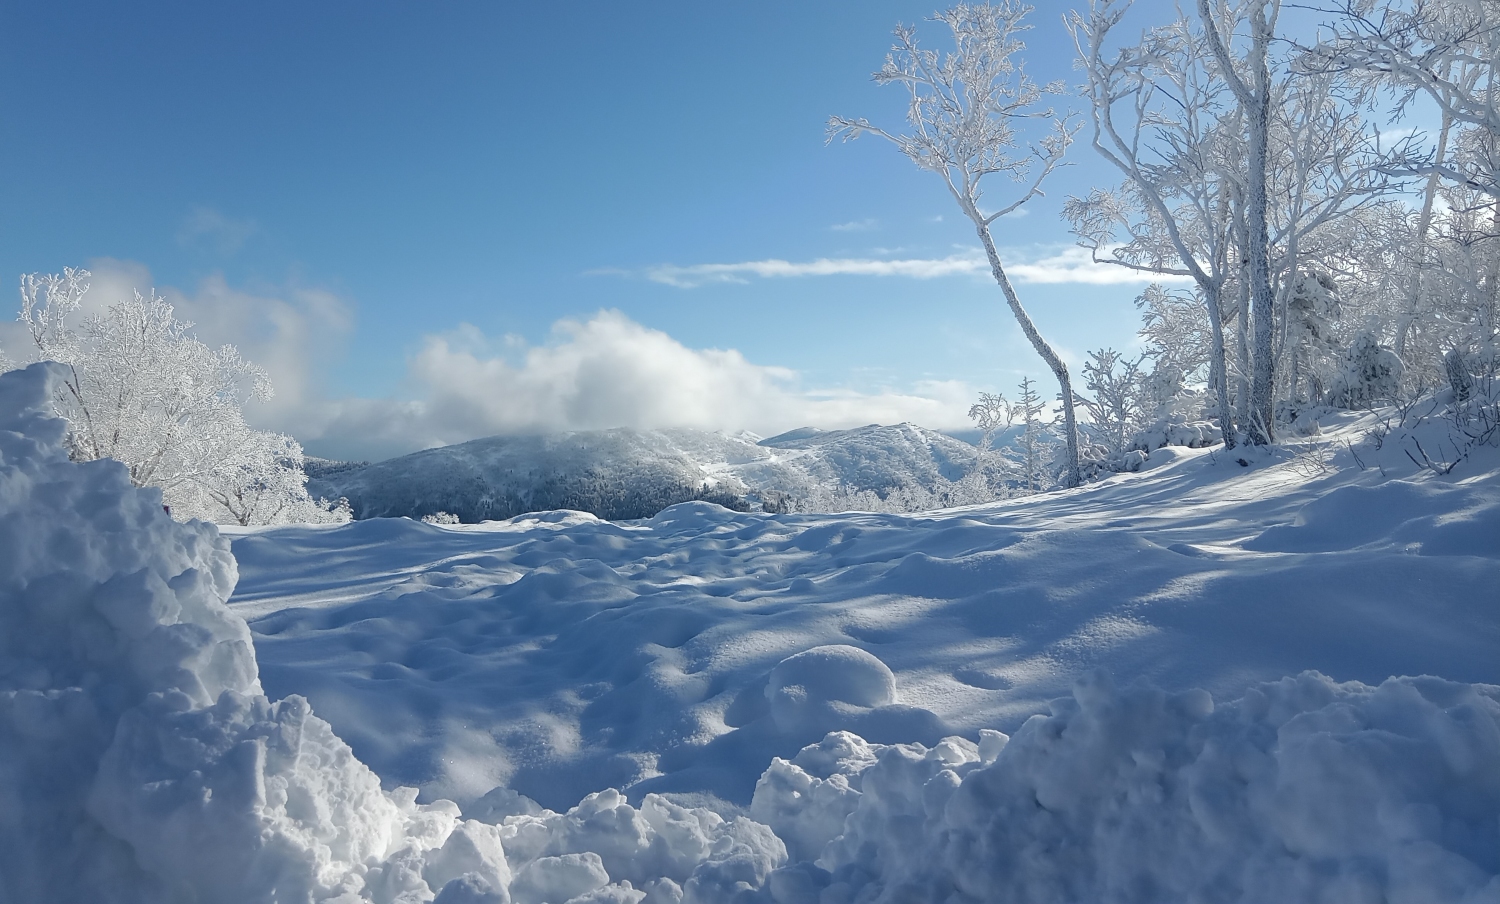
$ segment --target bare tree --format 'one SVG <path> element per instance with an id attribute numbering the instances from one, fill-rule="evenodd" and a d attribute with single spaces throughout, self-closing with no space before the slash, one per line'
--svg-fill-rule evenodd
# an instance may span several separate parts
<path id="1" fill-rule="evenodd" d="M 1070 376 L 1066 364 L 1036 328 L 1006 274 L 991 234 L 992 223 L 1041 194 L 1041 182 L 1059 165 L 1078 127 L 1041 102 L 1044 94 L 1062 91 L 1062 86 L 1038 86 L 1015 57 L 1024 47 L 1025 17 L 1033 8 L 1011 0 L 981 6 L 959 5 L 934 17 L 952 30 L 955 50 L 945 54 L 917 46 L 915 28 L 900 26 L 895 30 L 896 42 L 883 67 L 873 76 L 879 84 L 901 84 L 911 93 L 907 116 L 911 133 L 891 133 L 863 119 L 830 118 L 829 140 L 841 136 L 847 141 L 867 132 L 890 140 L 918 166 L 941 176 L 961 210 L 974 226 L 985 251 L 993 275 L 1021 329 L 1058 381 L 1065 425 L 1067 456 L 1063 485 L 1076 487 L 1080 482 L 1077 429 Z M 995 208 L 983 206 L 982 181 L 993 175 L 1005 176 L 1023 186 L 1013 201 Z M 1051 123 L 1049 133 L 1037 143 L 1023 146 L 1020 130 L 1033 119 Z"/>

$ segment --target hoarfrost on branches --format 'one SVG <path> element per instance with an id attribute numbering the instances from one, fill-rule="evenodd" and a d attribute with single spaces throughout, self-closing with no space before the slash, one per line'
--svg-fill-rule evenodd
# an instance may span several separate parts
<path id="1" fill-rule="evenodd" d="M 232 345 L 211 348 L 191 335 L 192 324 L 176 319 L 172 305 L 154 293 L 114 303 L 104 313 L 86 316 L 76 328 L 71 324 L 89 287 L 87 270 L 68 268 L 61 274 L 29 274 L 22 277 L 20 321 L 31 335 L 30 360 L 53 360 L 65 365 L 67 376 L 55 389 L 54 408 L 69 423 L 69 456 L 78 462 L 109 458 L 125 463 L 134 486 L 157 486 L 174 515 L 243 525 L 349 520 L 348 507 L 313 501 L 306 492 L 301 447 L 292 437 L 249 428 L 240 409 L 245 402 L 268 399 L 273 391 L 265 371 L 242 358 Z"/>

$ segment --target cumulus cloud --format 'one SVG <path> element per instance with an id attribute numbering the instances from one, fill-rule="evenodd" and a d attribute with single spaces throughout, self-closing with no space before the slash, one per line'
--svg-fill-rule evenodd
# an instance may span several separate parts
<path id="1" fill-rule="evenodd" d="M 664 332 L 647 328 L 619 312 L 606 310 L 585 319 L 564 319 L 555 324 L 548 342 L 534 347 L 513 338 L 494 341 L 469 325 L 449 334 L 428 336 L 408 363 L 408 376 L 418 390 L 416 402 L 353 400 L 330 404 L 329 418 L 313 445 L 350 458 L 356 447 L 346 438 L 359 437 L 358 454 L 373 458 L 490 435 L 631 427 L 641 429 L 680 427 L 729 430 L 750 429 L 765 435 L 808 424 L 828 428 L 911 421 L 938 428 L 964 426 L 972 390 L 960 382 L 929 382 L 908 391 L 861 392 L 803 388 L 795 371 L 752 363 L 736 350 L 688 348 Z"/>

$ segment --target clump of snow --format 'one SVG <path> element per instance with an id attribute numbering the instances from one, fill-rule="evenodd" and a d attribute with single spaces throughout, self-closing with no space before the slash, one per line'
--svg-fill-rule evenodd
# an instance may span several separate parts
<path id="1" fill-rule="evenodd" d="M 1142 684 L 1118 690 L 1099 673 L 1084 679 L 1045 716 L 1033 716 L 1009 741 L 993 732 L 979 746 L 955 737 L 935 745 L 870 745 L 851 735 L 832 735 L 791 762 L 778 759 L 759 781 L 751 811 L 786 839 L 797 863 L 771 874 L 770 886 L 779 904 L 827 901 L 1324 901 L 1471 902 L 1500 900 L 1500 687 L 1396 677 L 1374 687 L 1309 673 L 1258 686 L 1222 708 L 1200 689 L 1172 695 Z"/>
<path id="2" fill-rule="evenodd" d="M 895 702 L 895 681 L 892 671 L 873 654 L 848 645 L 823 645 L 788 657 L 772 669 L 766 691 L 773 717 L 780 730 L 790 733 L 804 732 L 807 726 L 816 725 Z"/>
<path id="3" fill-rule="evenodd" d="M 261 692 L 248 627 L 224 605 L 237 578 L 228 542 L 207 522 L 177 523 L 164 511 L 159 491 L 132 487 L 125 466 L 111 460 L 71 463 L 63 450 L 64 423 L 48 416 L 57 366 L 40 364 L 0 377 L 0 697 L 0 871 L 7 900 L 195 901 L 325 900 L 356 891 L 388 869 L 381 862 L 394 849 L 418 856 L 441 848 L 459 820 L 453 805 L 416 806 L 414 793 L 385 795 L 375 777 L 298 696 L 273 704 Z"/>
<path id="4" fill-rule="evenodd" d="M 761 888 L 772 871 L 786 863 L 785 845 L 766 826 L 741 816 L 727 819 L 707 809 L 681 807 L 658 795 L 647 794 L 637 809 L 618 790 L 608 790 L 590 795 L 564 814 L 545 810 L 503 817 L 499 828 L 506 854 L 517 875 L 509 890 L 515 904 L 540 904 L 573 900 L 648 902 L 718 902 Z"/>

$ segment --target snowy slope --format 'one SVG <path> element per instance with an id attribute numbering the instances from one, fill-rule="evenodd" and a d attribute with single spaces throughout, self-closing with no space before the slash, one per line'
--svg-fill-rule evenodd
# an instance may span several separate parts
<path id="1" fill-rule="evenodd" d="M 1240 461 L 1204 454 L 1162 456 L 1152 472 L 1072 494 L 921 518 L 747 516 L 692 502 L 630 526 L 562 512 L 453 531 L 392 519 L 334 528 L 245 531 L 235 542 L 246 576 L 231 607 L 237 562 L 214 525 L 173 522 L 155 490 L 134 488 L 118 462 L 69 462 L 48 406 L 60 369 L 40 365 L 0 377 L 0 902 L 440 904 L 827 904 L 831 902 L 1244 901 L 1493 902 L 1500 899 L 1500 687 L 1435 678 L 1383 678 L 1395 670 L 1494 680 L 1499 461 L 1489 448 L 1457 478 L 1391 479 L 1398 443 L 1362 451 L 1375 470 L 1330 470 L 1327 451 L 1279 449 Z M 394 785 L 404 774 L 457 792 L 463 807 Z M 1257 680 L 1310 665 L 1372 681 L 1339 683 L 1315 672 Z M 499 775 L 559 806 L 550 811 L 485 777 Z M 1065 691 L 1006 736 L 1033 697 Z M 293 683 L 310 690 L 319 716 L 302 696 L 273 699 Z"/>
<path id="2" fill-rule="evenodd" d="M 358 518 L 403 515 L 414 518 L 446 510 L 468 523 L 554 509 L 583 510 L 613 520 L 647 517 L 672 504 L 700 497 L 742 508 L 735 500 L 750 493 L 753 502 L 771 494 L 803 499 L 819 489 L 869 490 L 882 495 L 896 487 L 918 487 L 929 491 L 947 481 L 959 480 L 973 469 L 978 453 L 969 443 L 909 424 L 825 432 L 807 429 L 757 442 L 758 437 L 681 429 L 653 431 L 620 429 L 522 437 L 493 437 L 421 452 L 367 466 L 323 462 L 310 470 L 309 491 L 316 497 L 348 497 Z"/>
<path id="3" fill-rule="evenodd" d="M 1246 467 L 1211 451 L 1158 450 L 1151 470 L 1076 491 L 929 515 L 768 516 L 688 503 L 636 524 L 607 523 L 579 513 L 528 516 L 501 524 L 444 529 L 406 521 L 371 521 L 336 529 L 282 529 L 242 535 L 234 542 L 243 577 L 233 602 L 255 631 L 263 678 L 274 694 L 305 693 L 381 776 L 464 802 L 502 782 L 553 807 L 605 786 L 708 793 L 743 804 L 770 756 L 788 756 L 826 729 L 853 727 L 877 740 L 936 740 L 943 732 L 1016 727 L 1091 668 L 1231 698 L 1252 684 L 1315 668 L 1339 679 L 1376 683 L 1391 675 L 1435 674 L 1467 682 L 1500 682 L 1500 479 L 1494 469 L 1459 479 L 1400 479 L 1355 465 L 1338 444 L 1362 429 L 1352 423 L 1322 438 L 1321 455 L 1283 449 Z M 894 671 L 898 702 L 919 708 L 788 732 L 770 718 L 763 685 L 784 657 L 819 644 L 849 644 L 874 653 Z"/>

